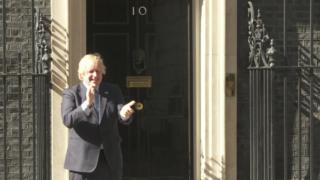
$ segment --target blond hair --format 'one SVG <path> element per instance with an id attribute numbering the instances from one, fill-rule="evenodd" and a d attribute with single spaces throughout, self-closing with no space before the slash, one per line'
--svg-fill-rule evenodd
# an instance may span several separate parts
<path id="1" fill-rule="evenodd" d="M 81 81 L 83 77 L 81 76 L 85 73 L 86 67 L 90 61 L 94 61 L 98 62 L 99 65 L 101 69 L 102 74 L 105 75 L 106 71 L 106 67 L 103 62 L 103 60 L 101 56 L 99 54 L 95 53 L 96 54 L 87 54 L 83 56 L 79 62 L 78 71 L 78 76 Z"/>

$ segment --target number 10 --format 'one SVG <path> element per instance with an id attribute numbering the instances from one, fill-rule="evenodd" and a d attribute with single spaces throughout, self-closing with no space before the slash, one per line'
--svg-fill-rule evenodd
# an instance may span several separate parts
<path id="1" fill-rule="evenodd" d="M 147 8 L 145 6 L 135 7 L 133 5 L 132 10 L 132 15 L 135 16 L 137 14 L 141 16 L 143 16 L 147 14 Z"/>

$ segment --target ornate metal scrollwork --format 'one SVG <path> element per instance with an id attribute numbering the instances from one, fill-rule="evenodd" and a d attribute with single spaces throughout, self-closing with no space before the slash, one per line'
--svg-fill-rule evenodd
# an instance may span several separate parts
<path id="1" fill-rule="evenodd" d="M 50 39 L 51 33 L 50 29 L 51 21 L 49 20 L 38 10 L 36 13 L 35 22 L 36 23 L 35 28 L 35 38 L 36 44 L 35 49 L 36 53 L 35 68 L 37 74 L 48 74 L 50 71 L 51 54 Z"/>
<path id="2" fill-rule="evenodd" d="M 248 24 L 248 42 L 250 50 L 249 55 L 249 66 L 252 67 L 273 67 L 276 63 L 275 55 L 276 51 L 274 47 L 274 40 L 270 38 L 270 37 L 265 27 L 265 25 L 262 20 L 260 11 L 258 8 L 257 16 L 255 17 L 253 6 L 251 1 L 248 1 L 249 6 L 248 11 L 248 15 L 249 19 Z"/>

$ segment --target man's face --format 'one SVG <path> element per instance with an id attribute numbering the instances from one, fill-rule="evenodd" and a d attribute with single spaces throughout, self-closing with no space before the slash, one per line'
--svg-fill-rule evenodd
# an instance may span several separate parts
<path id="1" fill-rule="evenodd" d="M 89 61 L 84 72 L 83 76 L 83 80 L 84 84 L 85 84 L 89 87 L 91 86 L 95 88 L 95 87 L 99 86 L 102 80 L 102 72 L 101 67 L 98 61 Z"/>

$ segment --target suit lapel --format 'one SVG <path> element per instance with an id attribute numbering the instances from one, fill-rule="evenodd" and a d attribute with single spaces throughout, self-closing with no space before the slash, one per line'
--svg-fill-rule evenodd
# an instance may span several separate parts
<path id="1" fill-rule="evenodd" d="M 105 112 L 107 102 L 108 96 L 108 90 L 107 92 L 106 88 L 100 88 L 99 92 L 100 94 L 100 114 L 99 119 L 100 124 L 103 116 L 103 112 Z"/>
<path id="2" fill-rule="evenodd" d="M 86 88 L 83 83 L 80 83 L 80 88 L 79 92 L 80 90 L 79 94 L 81 98 L 81 103 L 79 104 L 81 104 L 85 101 L 86 97 Z"/>

